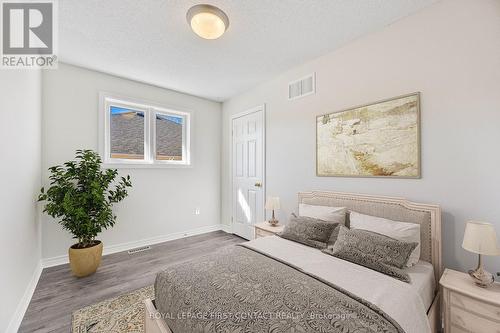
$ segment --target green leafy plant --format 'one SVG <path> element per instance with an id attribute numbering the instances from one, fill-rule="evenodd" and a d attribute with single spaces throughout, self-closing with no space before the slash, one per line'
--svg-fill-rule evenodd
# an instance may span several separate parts
<path id="1" fill-rule="evenodd" d="M 112 210 L 112 205 L 124 199 L 128 195 L 127 188 L 132 186 L 130 176 L 122 177 L 119 181 L 114 181 L 118 174 L 116 169 L 101 170 L 102 161 L 99 155 L 91 150 L 76 150 L 76 160 L 67 162 L 62 165 L 50 167 L 50 187 L 46 190 L 42 187 L 37 201 L 47 201 L 43 211 L 52 217 L 57 219 L 64 229 L 69 231 L 78 241 L 74 248 L 86 248 L 97 244 L 96 237 L 103 229 L 114 226 L 116 218 Z"/>

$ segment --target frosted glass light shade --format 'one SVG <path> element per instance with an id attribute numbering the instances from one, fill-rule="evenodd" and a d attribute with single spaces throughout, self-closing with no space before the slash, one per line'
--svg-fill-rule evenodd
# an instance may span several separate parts
<path id="1" fill-rule="evenodd" d="M 475 253 L 485 255 L 500 255 L 500 250 L 497 244 L 497 239 L 495 230 L 492 224 L 484 222 L 473 221 L 469 221 L 466 225 L 462 247 L 466 250 Z"/>
<path id="2" fill-rule="evenodd" d="M 279 210 L 280 208 L 280 201 L 279 197 L 268 197 L 266 201 L 265 208 L 267 210 Z"/>
<path id="3" fill-rule="evenodd" d="M 222 36 L 229 26 L 229 20 L 226 14 L 221 10 L 215 6 L 200 4 L 201 5 L 196 5 L 190 8 L 187 13 L 187 20 L 194 32 L 199 36 L 205 39 L 216 39 Z"/>

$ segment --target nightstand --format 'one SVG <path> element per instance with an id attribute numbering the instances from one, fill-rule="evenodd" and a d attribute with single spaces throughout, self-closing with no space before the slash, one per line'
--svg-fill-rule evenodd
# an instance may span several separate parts
<path id="1" fill-rule="evenodd" d="M 262 223 L 256 224 L 254 225 L 255 229 L 255 238 L 270 236 L 274 235 L 284 230 L 284 225 L 280 224 L 276 226 L 271 226 L 268 222 L 264 222 Z"/>
<path id="2" fill-rule="evenodd" d="M 479 333 L 500 333 L 500 283 L 495 283 L 489 288 L 484 289 L 475 285 L 473 280 L 468 274 L 456 271 L 447 268 L 440 280 L 440 284 L 442 288 L 444 316 L 445 333 L 464 333 L 468 332 Z"/>

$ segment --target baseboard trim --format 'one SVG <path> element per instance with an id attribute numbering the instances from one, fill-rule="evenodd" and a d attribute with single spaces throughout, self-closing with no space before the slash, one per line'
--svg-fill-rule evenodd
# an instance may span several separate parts
<path id="1" fill-rule="evenodd" d="M 41 262 L 40 260 L 36 267 L 32 277 L 20 301 L 17 306 L 16 310 L 7 328 L 6 333 L 17 333 L 20 326 L 30 302 L 39 280 L 43 269 Z"/>
<path id="2" fill-rule="evenodd" d="M 168 241 L 201 234 L 220 230 L 231 233 L 231 231 L 226 230 L 227 225 L 218 224 L 194 229 L 186 231 L 173 233 L 169 234 L 146 239 L 124 243 L 108 246 L 104 245 L 103 255 L 107 255 L 132 249 L 144 246 L 152 245 Z M 42 267 L 45 268 L 56 266 L 69 263 L 68 255 L 63 255 L 55 257 L 42 259 Z"/>

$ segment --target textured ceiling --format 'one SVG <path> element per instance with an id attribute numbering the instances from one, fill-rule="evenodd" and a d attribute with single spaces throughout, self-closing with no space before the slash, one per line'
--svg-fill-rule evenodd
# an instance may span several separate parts
<path id="1" fill-rule="evenodd" d="M 187 9 L 201 1 L 183 0 L 59 0 L 59 59 L 65 62 L 219 101 L 240 93 L 288 69 L 329 52 L 362 35 L 378 29 L 431 4 L 437 0 L 211 0 L 203 2 L 218 6 L 228 14 L 230 21 L 229 29 L 220 39 L 210 41 L 201 39 L 191 31 L 185 17 Z"/>

